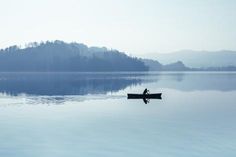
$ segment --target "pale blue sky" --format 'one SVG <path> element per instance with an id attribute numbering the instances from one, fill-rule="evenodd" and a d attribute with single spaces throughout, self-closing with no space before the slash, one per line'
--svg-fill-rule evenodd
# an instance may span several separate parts
<path id="1" fill-rule="evenodd" d="M 0 47 L 3 48 L 13 44 L 22 45 L 28 42 L 34 41 L 57 40 L 55 39 L 63 40 L 68 42 L 73 41 L 81 42 L 91 46 L 104 46 L 124 51 L 130 54 L 141 55 L 148 53 L 165 52 L 177 51 L 182 49 L 207 50 L 216 50 L 227 49 L 236 50 L 236 0 L 0 0 L 0 18 L 1 22 L 0 33 Z"/>

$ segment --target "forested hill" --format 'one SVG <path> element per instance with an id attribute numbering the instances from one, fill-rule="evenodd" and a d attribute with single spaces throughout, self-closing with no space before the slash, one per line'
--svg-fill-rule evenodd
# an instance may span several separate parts
<path id="1" fill-rule="evenodd" d="M 83 44 L 75 43 L 66 43 L 62 41 L 58 41 L 50 42 L 49 41 L 42 43 L 32 43 L 27 47 L 22 49 L 16 46 L 12 46 L 5 49 L 0 49 L 0 71 L 15 72 L 32 72 L 30 71 L 39 72 L 59 72 L 94 71 L 147 71 L 148 69 L 141 60 L 128 56 L 125 54 L 116 50 L 108 50 L 107 48 L 89 47 Z"/>

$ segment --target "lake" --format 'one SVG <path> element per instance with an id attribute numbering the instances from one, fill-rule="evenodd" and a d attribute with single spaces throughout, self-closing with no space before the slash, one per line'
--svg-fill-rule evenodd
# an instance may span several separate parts
<path id="1" fill-rule="evenodd" d="M 138 73 L 132 72 L 121 72 L 119 73 L 0 73 L 0 157 L 7 157 L 90 157 L 155 157 L 159 156 L 170 157 L 236 157 L 236 73 L 220 72 L 165 72 L 161 73 L 149 72 Z M 133 100 L 127 99 L 127 93 L 142 93 L 145 88 L 149 89 L 151 93 L 163 92 L 162 99 L 152 100 L 147 105 L 142 100 Z"/>

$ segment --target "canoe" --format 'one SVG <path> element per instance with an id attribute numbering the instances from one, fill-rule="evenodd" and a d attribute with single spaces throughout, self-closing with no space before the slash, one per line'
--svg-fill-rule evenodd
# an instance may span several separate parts
<path id="1" fill-rule="evenodd" d="M 162 93 L 156 93 L 154 94 L 145 94 L 147 95 L 139 94 L 128 94 L 128 99 L 161 99 L 161 97 Z"/>

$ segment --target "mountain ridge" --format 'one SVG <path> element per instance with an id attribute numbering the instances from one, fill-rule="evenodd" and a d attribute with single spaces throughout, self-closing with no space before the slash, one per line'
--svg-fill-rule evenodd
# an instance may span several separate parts
<path id="1" fill-rule="evenodd" d="M 105 47 L 97 47 L 93 46 L 89 47 L 82 43 L 73 42 L 69 43 L 63 42 L 65 41 L 56 40 L 54 41 L 48 41 L 39 43 L 35 42 L 29 43 L 25 48 L 21 48 L 15 45 L 8 47 L 4 49 L 0 49 L 0 72 L 82 72 L 117 71 L 186 71 L 236 71 L 236 63 L 233 56 L 231 59 L 235 65 L 228 64 L 221 66 L 218 65 L 214 66 L 189 66 L 188 61 L 186 64 L 183 60 L 175 58 L 175 56 L 171 56 L 173 60 L 169 59 L 167 63 L 163 63 L 160 55 L 155 59 L 148 59 L 133 57 L 129 56 L 123 52 L 116 50 L 112 49 L 108 49 Z M 178 54 L 182 54 L 182 57 L 186 55 L 188 58 L 197 62 L 202 62 L 201 56 L 192 56 L 187 53 L 195 53 L 197 51 L 187 50 L 177 52 Z M 210 53 L 207 51 L 201 51 L 201 53 Z M 231 54 L 235 51 L 226 51 Z M 208 63 L 215 59 L 209 59 Z M 220 57 L 224 59 L 224 55 Z M 170 55 L 169 53 L 164 55 Z M 216 56 L 219 57 L 218 53 Z"/>
<path id="2" fill-rule="evenodd" d="M 88 47 L 87 45 L 73 42 L 74 43 L 68 43 L 61 41 L 57 40 L 52 42 L 48 41 L 40 43 L 34 42 L 28 47 L 22 49 L 14 45 L 5 49 L 0 49 L 0 71 L 10 71 L 15 72 L 22 71 L 26 72 L 30 71 L 43 72 L 53 71 L 57 72 L 72 71 L 74 72 L 79 71 L 147 71 L 148 69 L 140 59 L 133 57 L 131 57 L 122 52 L 115 50 L 109 50 L 103 46 L 102 48 L 96 47 Z"/>
<path id="3" fill-rule="evenodd" d="M 178 51 L 170 53 L 158 53 L 154 55 L 153 53 L 152 58 L 153 59 L 154 58 L 163 64 L 167 64 L 181 60 L 186 66 L 193 68 L 200 68 L 217 67 L 236 66 L 236 51 L 230 50 L 211 51 L 207 51 L 203 50 L 202 51 L 188 50 L 180 50 L 182 51 Z"/>

